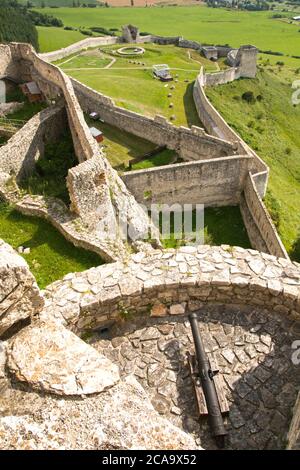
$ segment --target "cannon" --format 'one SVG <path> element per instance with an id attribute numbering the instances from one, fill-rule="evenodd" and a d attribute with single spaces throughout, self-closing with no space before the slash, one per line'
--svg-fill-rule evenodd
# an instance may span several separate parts
<path id="1" fill-rule="evenodd" d="M 206 405 L 208 418 L 211 431 L 216 440 L 217 446 L 221 448 L 225 446 L 225 437 L 227 434 L 223 421 L 222 412 L 227 413 L 229 411 L 227 401 L 223 396 L 222 405 L 222 410 L 221 408 L 214 379 L 214 377 L 218 374 L 219 370 L 213 370 L 206 354 L 204 346 L 198 326 L 198 322 L 197 313 L 190 313 L 189 318 L 195 346 L 195 356 L 196 363 L 190 355 L 189 360 L 192 376 L 199 378 Z M 199 380 L 194 380 L 195 388 L 199 406 L 199 392 L 197 395 L 197 387 L 199 387 Z"/>

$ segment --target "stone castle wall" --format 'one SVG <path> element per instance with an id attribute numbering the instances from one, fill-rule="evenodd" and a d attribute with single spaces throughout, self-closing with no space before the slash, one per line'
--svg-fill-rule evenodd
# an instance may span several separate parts
<path id="1" fill-rule="evenodd" d="M 154 119 L 124 109 L 115 105 L 113 100 L 97 92 L 74 79 L 72 81 L 76 94 L 83 110 L 88 113 L 93 111 L 97 112 L 104 121 L 121 129 L 148 140 L 160 146 L 165 145 L 170 149 L 175 150 L 184 160 L 196 160 L 200 159 L 220 157 L 236 153 L 236 145 L 222 139 L 206 134 L 203 129 L 194 126 L 190 129 L 183 127 L 177 127 L 168 122 L 166 118 L 157 115 Z"/>
<path id="2" fill-rule="evenodd" d="M 156 316 L 184 314 L 188 311 L 198 310 L 203 303 L 213 303 L 249 305 L 258 306 L 299 321 L 300 317 L 300 265 L 287 260 L 251 250 L 227 246 L 215 247 L 200 245 L 196 247 L 182 247 L 177 250 L 154 251 L 150 254 L 140 253 L 131 256 L 125 265 L 118 263 L 97 267 L 81 273 L 67 275 L 65 279 L 56 282 L 46 288 L 45 295 L 51 312 L 56 312 L 56 316 L 62 320 L 65 326 L 78 333 L 85 330 L 102 327 L 111 321 L 118 320 L 122 315 L 149 314 Z M 73 299 L 62 303 L 62 299 Z"/>
<path id="3" fill-rule="evenodd" d="M 81 51 L 81 50 L 94 47 L 107 45 L 111 45 L 115 44 L 119 42 L 119 38 L 112 36 L 104 36 L 102 37 L 90 37 L 82 40 L 64 48 L 54 51 L 41 54 L 40 53 L 40 57 L 44 60 L 48 62 L 52 62 L 57 61 L 63 58 Z"/>
<path id="4" fill-rule="evenodd" d="M 219 158 L 186 163 L 169 165 L 145 170 L 131 171 L 122 175 L 123 180 L 138 202 L 148 205 L 152 203 L 157 203 L 172 204 L 176 203 L 183 204 L 205 204 L 205 206 L 214 206 L 235 205 L 239 204 L 241 192 L 243 191 L 243 184 L 251 166 L 251 159 L 246 156 L 232 156 L 234 157 Z"/>
<path id="5" fill-rule="evenodd" d="M 264 251 L 265 250 L 274 255 L 288 258 L 288 255 L 266 209 L 262 200 L 265 194 L 267 186 L 269 171 L 268 167 L 260 158 L 231 128 L 213 106 L 207 98 L 204 90 L 205 80 L 203 71 L 202 69 L 194 85 L 194 100 L 200 118 L 208 132 L 221 138 L 236 142 L 240 153 L 252 156 L 254 165 L 244 182 L 245 186 L 241 200 L 241 210 L 251 243 L 254 248 Z"/>
<path id="6" fill-rule="evenodd" d="M 249 173 L 246 179 L 244 187 L 244 196 L 247 208 L 251 215 L 251 223 L 245 223 L 252 246 L 256 247 L 257 232 L 256 228 L 258 229 L 267 247 L 269 252 L 279 257 L 288 257 L 287 253 L 268 212 L 258 192 L 253 176 Z M 254 232 L 255 236 L 250 236 L 253 232 L 253 225 L 254 227 Z M 242 216 L 244 212 L 242 207 Z"/>

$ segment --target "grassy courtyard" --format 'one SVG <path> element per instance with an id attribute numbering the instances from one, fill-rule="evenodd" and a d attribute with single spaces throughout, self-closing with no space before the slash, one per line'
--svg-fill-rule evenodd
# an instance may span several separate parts
<path id="1" fill-rule="evenodd" d="M 102 131 L 104 136 L 104 140 L 101 144 L 107 158 L 113 167 L 121 171 L 125 171 L 129 170 L 128 165 L 129 161 L 143 156 L 157 148 L 157 145 L 147 140 L 140 138 L 111 125 L 98 121 L 94 121 L 87 117 L 86 118 L 87 122 L 90 127 L 95 127 Z M 168 150 L 163 150 L 152 157 L 146 158 L 142 161 L 133 164 L 131 169 L 134 170 L 149 168 L 168 164 L 176 158 L 175 152 Z"/>
<path id="2" fill-rule="evenodd" d="M 192 51 L 171 46 L 160 46 L 152 44 L 143 46 L 145 50 L 145 54 L 136 58 L 128 58 L 117 56 L 113 52 L 121 46 L 112 46 L 101 48 L 101 50 L 90 50 L 55 63 L 71 76 L 94 89 L 113 98 L 116 104 L 129 110 L 153 117 L 158 114 L 164 115 L 176 125 L 201 125 L 192 97 L 193 84 L 202 64 L 209 70 L 214 71 L 218 70 L 218 65 L 211 62 Z M 174 82 L 164 83 L 153 77 L 152 68 L 153 64 L 164 64 L 169 64 Z M 116 61 L 108 68 L 103 68 L 114 59 Z"/>
<path id="3" fill-rule="evenodd" d="M 9 243 L 12 247 L 16 249 L 20 246 L 30 248 L 30 254 L 26 254 L 22 255 L 28 263 L 31 271 L 35 276 L 39 287 L 43 288 L 52 282 L 63 277 L 66 273 L 82 271 L 104 263 L 98 255 L 76 247 L 69 242 L 51 225 L 47 222 L 39 218 L 26 216 L 21 214 L 12 208 L 0 202 L 0 238 Z"/>

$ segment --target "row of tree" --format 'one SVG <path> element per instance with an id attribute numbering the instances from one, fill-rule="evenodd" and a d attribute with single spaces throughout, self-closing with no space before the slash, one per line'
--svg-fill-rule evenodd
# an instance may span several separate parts
<path id="1" fill-rule="evenodd" d="M 216 8 L 223 7 L 230 8 L 247 10 L 252 11 L 262 11 L 269 10 L 270 6 L 268 2 L 264 0 L 206 0 L 207 5 L 210 7 Z"/>

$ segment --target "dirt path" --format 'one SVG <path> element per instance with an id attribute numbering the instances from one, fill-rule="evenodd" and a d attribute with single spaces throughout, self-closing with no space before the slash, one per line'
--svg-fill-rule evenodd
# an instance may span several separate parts
<path id="1" fill-rule="evenodd" d="M 114 63 L 115 63 L 117 59 L 116 58 L 112 58 L 111 62 L 104 67 L 103 69 L 107 69 L 111 68 Z"/>

